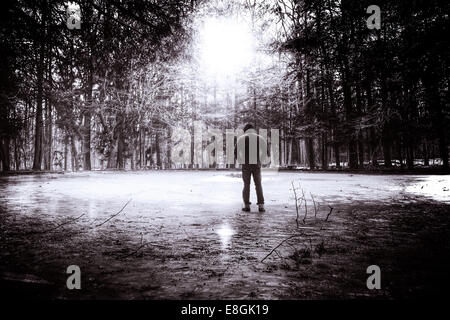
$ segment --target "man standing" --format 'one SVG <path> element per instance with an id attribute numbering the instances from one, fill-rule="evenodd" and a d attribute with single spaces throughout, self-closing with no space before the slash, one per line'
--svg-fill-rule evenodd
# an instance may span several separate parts
<path id="1" fill-rule="evenodd" d="M 250 189 L 251 177 L 252 175 L 256 190 L 258 209 L 259 207 L 259 212 L 265 212 L 263 191 L 261 181 L 261 158 L 266 156 L 264 151 L 262 154 L 260 150 L 267 150 L 267 141 L 261 136 L 257 134 L 252 124 L 247 124 L 244 128 L 244 134 L 237 139 L 237 155 L 238 161 L 242 166 L 242 176 L 244 184 L 243 193 L 242 191 L 244 206 L 242 210 L 247 212 L 250 211 Z M 266 148 L 260 148 L 260 146 L 266 146 Z"/>

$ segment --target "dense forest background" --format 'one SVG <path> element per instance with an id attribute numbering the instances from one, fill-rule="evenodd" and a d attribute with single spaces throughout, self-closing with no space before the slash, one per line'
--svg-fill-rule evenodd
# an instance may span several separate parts
<path id="1" fill-rule="evenodd" d="M 285 0 L 209 1 L 79 0 L 81 28 L 68 28 L 67 2 L 54 0 L 2 1 L 0 13 L 0 170 L 66 170 L 175 168 L 170 156 L 173 145 L 171 134 L 174 127 L 183 127 L 193 133 L 195 120 L 223 131 L 240 127 L 248 121 L 260 128 L 280 128 L 280 165 L 318 169 L 347 168 L 368 170 L 381 167 L 412 168 L 437 165 L 448 171 L 448 151 L 450 126 L 449 85 L 449 2 L 436 0 L 361 1 L 357 0 Z M 253 52 L 247 64 L 231 72 L 209 73 L 204 70 L 200 37 L 204 21 L 216 18 L 247 23 L 254 39 Z M 381 7 L 381 29 L 367 28 L 367 7 L 373 3 Z"/>

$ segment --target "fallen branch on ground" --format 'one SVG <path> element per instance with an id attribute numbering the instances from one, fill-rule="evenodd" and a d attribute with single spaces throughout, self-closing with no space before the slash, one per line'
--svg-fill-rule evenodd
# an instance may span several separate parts
<path id="1" fill-rule="evenodd" d="M 304 234 L 295 234 L 297 235 L 293 235 L 287 238 L 282 241 L 267 254 L 261 261 L 262 262 L 267 258 L 274 252 L 284 243 L 289 240 L 295 237 L 301 236 Z"/>
<path id="2" fill-rule="evenodd" d="M 40 234 L 50 232 L 55 230 L 61 227 L 72 223 L 78 220 L 83 216 L 86 214 L 81 214 L 81 215 L 71 220 L 60 224 L 52 228 L 38 232 L 36 232 L 34 233 Z"/>
<path id="3" fill-rule="evenodd" d="M 305 191 L 301 188 L 303 200 L 304 200 L 305 208 L 305 215 L 303 219 L 303 224 L 305 224 L 307 215 L 307 202 L 304 192 Z"/>
<path id="4" fill-rule="evenodd" d="M 328 219 L 331 214 L 333 210 L 333 207 L 329 206 L 330 210 L 326 217 L 325 221 L 328 221 Z"/>
<path id="5" fill-rule="evenodd" d="M 314 212 L 315 214 L 314 216 L 316 219 L 317 213 L 316 203 L 313 195 L 310 191 L 310 195 L 312 199 L 314 207 Z"/>
<path id="6" fill-rule="evenodd" d="M 298 219 L 299 219 L 298 202 L 296 191 L 293 181 L 293 179 L 291 182 L 294 194 L 295 201 L 296 213 L 296 219 L 297 229 L 299 226 Z"/>
<path id="7" fill-rule="evenodd" d="M 117 213 L 113 215 L 109 218 L 103 222 L 95 226 L 95 227 L 99 227 L 106 223 L 121 213 L 130 202 L 131 202 L 132 198 L 130 198 L 126 203 L 121 209 L 121 210 L 117 212 Z"/>

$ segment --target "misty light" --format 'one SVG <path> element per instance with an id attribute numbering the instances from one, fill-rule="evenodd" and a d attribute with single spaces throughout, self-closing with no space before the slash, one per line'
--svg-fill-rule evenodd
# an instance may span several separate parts
<path id="1" fill-rule="evenodd" d="M 211 75 L 222 76 L 232 75 L 241 71 L 251 64 L 255 54 L 255 41 L 251 31 L 251 26 L 244 21 L 240 21 L 235 18 L 207 18 L 199 31 L 200 43 L 200 64 L 204 67 L 206 72 Z"/>

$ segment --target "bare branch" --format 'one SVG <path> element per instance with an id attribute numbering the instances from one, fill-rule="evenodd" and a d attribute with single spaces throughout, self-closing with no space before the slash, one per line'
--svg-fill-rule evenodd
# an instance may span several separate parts
<path id="1" fill-rule="evenodd" d="M 95 227 L 99 227 L 106 223 L 121 213 L 130 202 L 131 202 L 132 198 L 130 198 L 121 209 L 120 211 L 119 211 L 115 214 L 114 214 L 109 218 L 103 222 L 95 226 Z"/>
<path id="2" fill-rule="evenodd" d="M 83 216 L 86 214 L 81 214 L 81 215 L 71 220 L 60 224 L 54 227 L 40 232 L 35 232 L 39 234 L 50 232 L 55 230 L 61 227 L 72 223 L 78 220 Z"/>
<path id="3" fill-rule="evenodd" d="M 284 243 L 289 240 L 295 237 L 298 237 L 304 235 L 302 234 L 298 234 L 290 236 L 282 241 L 267 254 L 261 261 L 262 262 L 267 258 L 277 249 Z"/>
<path id="4" fill-rule="evenodd" d="M 291 184 L 293 189 L 295 201 L 296 213 L 296 219 L 297 229 L 299 226 L 298 220 L 299 218 L 298 201 L 298 200 L 295 187 L 293 181 L 291 181 Z"/>
<path id="5" fill-rule="evenodd" d="M 331 214 L 333 210 L 333 207 L 329 206 L 330 210 L 325 220 L 326 221 L 328 221 L 328 219 Z"/>

